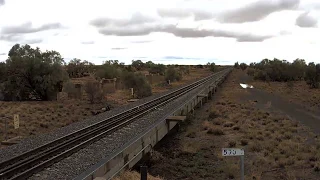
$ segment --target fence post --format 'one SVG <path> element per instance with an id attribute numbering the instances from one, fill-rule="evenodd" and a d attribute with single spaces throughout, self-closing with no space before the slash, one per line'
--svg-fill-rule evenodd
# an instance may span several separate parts
<path id="1" fill-rule="evenodd" d="M 140 166 L 140 170 L 141 180 L 147 180 L 147 166 Z"/>

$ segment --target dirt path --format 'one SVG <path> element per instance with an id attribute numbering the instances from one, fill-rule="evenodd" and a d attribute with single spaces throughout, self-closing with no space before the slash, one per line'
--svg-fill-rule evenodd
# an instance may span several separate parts
<path id="1" fill-rule="evenodd" d="M 309 127 L 315 132 L 319 134 L 320 132 L 320 111 L 308 111 L 304 106 L 291 102 L 288 100 L 280 96 L 281 95 L 272 94 L 266 91 L 258 89 L 252 88 L 254 89 L 247 89 L 248 94 L 242 97 L 244 101 L 252 101 L 256 102 L 256 107 L 261 108 L 268 108 L 273 111 L 278 111 L 283 113 L 287 115 L 290 119 L 297 120 L 303 124 Z M 251 80 L 249 76 L 246 74 L 244 74 L 238 78 L 238 83 L 246 83 L 250 84 Z"/>

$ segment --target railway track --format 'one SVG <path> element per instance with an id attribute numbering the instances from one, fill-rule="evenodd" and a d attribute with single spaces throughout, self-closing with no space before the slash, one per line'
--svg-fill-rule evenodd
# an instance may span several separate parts
<path id="1" fill-rule="evenodd" d="M 201 86 L 215 78 L 217 79 L 226 75 L 229 69 L 227 69 L 185 86 L 167 94 L 123 112 L 115 115 L 97 123 L 74 132 L 50 142 L 5 161 L 0 163 L 0 179 L 25 179 L 58 161 L 67 157 L 90 144 L 123 127 L 131 123 L 137 119 L 152 111 L 156 108 L 164 105 L 171 101 L 176 99 Z"/>

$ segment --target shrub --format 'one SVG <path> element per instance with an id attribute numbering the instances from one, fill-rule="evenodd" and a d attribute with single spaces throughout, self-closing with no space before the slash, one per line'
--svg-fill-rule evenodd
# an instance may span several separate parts
<path id="1" fill-rule="evenodd" d="M 130 64 L 138 70 L 142 70 L 145 66 L 145 64 L 140 60 L 132 60 L 132 64 Z"/>
<path id="2" fill-rule="evenodd" d="M 47 51 L 43 52 L 38 48 L 33 49 L 28 45 L 20 46 L 20 44 L 15 44 L 11 49 L 8 54 L 8 59 L 6 60 L 5 67 L 2 62 L 1 69 L 2 78 L 0 80 L 3 82 L 2 87 L 3 85 L 2 93 L 5 100 L 13 101 L 16 100 L 55 100 L 56 98 L 57 92 L 61 92 L 63 84 L 68 78 L 67 72 L 63 69 L 64 60 L 58 52 L 54 51 Z"/>
<path id="3" fill-rule="evenodd" d="M 248 145 L 248 140 L 244 139 L 243 138 L 240 142 L 242 146 Z"/>
<path id="4" fill-rule="evenodd" d="M 84 88 L 84 89 L 87 94 L 89 100 L 92 104 L 96 102 L 101 102 L 101 101 L 103 97 L 103 95 L 100 89 L 99 84 L 98 82 L 89 81 L 85 83 Z"/>
<path id="5" fill-rule="evenodd" d="M 264 59 L 260 62 L 256 64 L 251 64 L 250 67 L 254 67 L 256 69 L 255 78 L 260 80 L 267 81 L 276 81 L 283 82 L 301 80 L 305 77 L 308 77 L 308 73 L 307 70 L 309 69 L 310 71 L 308 81 L 309 79 L 310 84 L 312 84 L 312 79 L 317 76 L 315 76 L 315 68 L 316 70 L 314 63 L 309 64 L 308 69 L 304 59 L 297 59 L 292 62 L 294 63 L 291 63 L 285 60 L 281 60 L 274 58 L 273 60 L 265 59 Z"/>
<path id="6" fill-rule="evenodd" d="M 215 72 L 217 69 L 215 63 L 210 63 L 209 67 L 210 69 L 210 71 Z"/>
<path id="7" fill-rule="evenodd" d="M 138 97 L 136 98 L 141 98 L 146 97 L 152 95 L 152 89 L 150 85 L 147 81 L 144 75 L 130 72 L 124 72 L 122 77 L 122 81 L 123 81 L 126 88 L 133 88 L 134 90 L 134 94 Z"/>
<path id="8" fill-rule="evenodd" d="M 76 89 L 74 84 L 70 81 L 66 82 L 63 86 L 63 91 L 67 93 L 68 95 L 68 97 L 75 98 L 77 94 L 77 89 Z"/>
<path id="9" fill-rule="evenodd" d="M 256 142 L 249 145 L 249 150 L 252 152 L 259 152 L 263 149 L 261 144 L 258 142 Z"/>
<path id="10" fill-rule="evenodd" d="M 244 63 L 241 63 L 240 66 L 241 69 L 244 70 L 246 69 L 248 65 Z"/>
<path id="11" fill-rule="evenodd" d="M 183 74 L 190 74 L 189 66 L 180 66 L 179 69 L 179 71 Z"/>
<path id="12" fill-rule="evenodd" d="M 237 61 L 234 65 L 234 68 L 239 69 L 239 67 L 240 67 L 238 62 Z"/>
<path id="13" fill-rule="evenodd" d="M 230 141 L 229 141 L 228 145 L 231 149 L 232 148 L 236 146 L 236 142 L 232 140 Z"/>
<path id="14" fill-rule="evenodd" d="M 320 82 L 320 64 L 315 65 L 314 63 L 309 63 L 308 67 L 307 67 L 305 79 L 308 85 L 312 88 L 319 88 Z"/>
<path id="15" fill-rule="evenodd" d="M 112 64 L 110 61 L 106 61 L 105 64 L 104 64 L 97 70 L 96 75 L 97 77 L 102 78 L 111 79 L 115 78 L 119 78 L 121 76 L 122 72 L 121 68 L 116 64 Z"/>
<path id="16" fill-rule="evenodd" d="M 216 136 L 224 135 L 224 133 L 222 129 L 214 128 L 210 128 L 207 132 L 207 134 L 209 134 L 218 135 Z"/>
<path id="17" fill-rule="evenodd" d="M 66 67 L 67 71 L 69 75 L 69 77 L 73 78 L 77 78 L 86 76 L 87 73 L 92 73 L 94 68 L 94 64 L 87 61 L 82 61 L 79 59 L 75 58 L 71 60 Z"/>
<path id="18" fill-rule="evenodd" d="M 214 119 L 220 116 L 219 115 L 216 111 L 211 111 L 209 115 L 210 120 L 211 119 Z"/>
<path id="19" fill-rule="evenodd" d="M 248 68 L 247 73 L 248 75 L 253 77 L 255 73 L 255 70 L 252 68 Z"/>
<path id="20" fill-rule="evenodd" d="M 171 82 L 175 81 L 179 81 L 183 78 L 182 77 L 181 73 L 180 73 L 173 68 L 175 67 L 169 67 L 167 70 L 165 77 L 166 81 L 170 80 Z"/>
<path id="21" fill-rule="evenodd" d="M 160 75 L 164 75 L 165 73 L 166 68 L 165 65 L 161 64 L 151 64 L 147 65 L 149 66 L 149 73 L 154 74 L 160 73 L 158 74 Z"/>
<path id="22" fill-rule="evenodd" d="M 233 127 L 234 125 L 234 123 L 232 122 L 226 122 L 224 125 L 224 127 Z"/>

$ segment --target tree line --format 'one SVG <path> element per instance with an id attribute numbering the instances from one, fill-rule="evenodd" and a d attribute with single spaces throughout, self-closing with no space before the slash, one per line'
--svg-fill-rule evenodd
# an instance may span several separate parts
<path id="1" fill-rule="evenodd" d="M 285 60 L 280 60 L 275 58 L 272 60 L 264 59 L 258 63 L 250 63 L 249 66 L 244 63 L 239 64 L 237 61 L 234 66 L 235 67 L 243 70 L 247 69 L 247 74 L 254 77 L 254 79 L 259 80 L 270 82 L 269 81 L 287 82 L 304 80 L 312 88 L 320 88 L 320 64 L 315 64 L 314 62 L 306 63 L 304 59 L 297 59 L 292 62 L 289 62 Z"/>
<path id="2" fill-rule="evenodd" d="M 152 93 L 150 84 L 147 81 L 145 76 L 138 72 L 143 71 L 147 71 L 152 74 L 164 75 L 166 80 L 175 81 L 180 81 L 185 74 L 189 74 L 189 67 L 183 66 L 156 64 L 151 61 L 145 63 L 140 60 L 133 60 L 130 66 L 116 60 L 107 60 L 101 65 L 95 65 L 92 63 L 75 58 L 66 63 L 59 52 L 55 51 L 42 51 L 38 48 L 32 48 L 29 44 L 24 45 L 16 44 L 9 50 L 8 57 L 4 62 L 0 62 L 0 100 L 11 101 L 40 100 L 55 100 L 58 92 L 61 92 L 66 82 L 70 82 L 70 78 L 78 78 L 88 76 L 93 73 L 97 81 L 103 78 L 109 79 L 116 78 L 122 81 L 126 88 L 134 88 L 135 92 L 139 98 L 150 96 Z M 91 84 L 86 85 L 87 91 L 97 90 L 97 83 Z"/>

